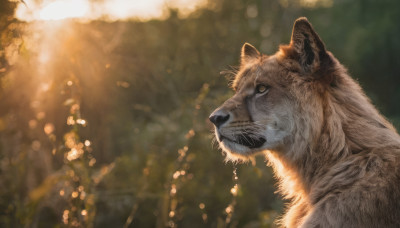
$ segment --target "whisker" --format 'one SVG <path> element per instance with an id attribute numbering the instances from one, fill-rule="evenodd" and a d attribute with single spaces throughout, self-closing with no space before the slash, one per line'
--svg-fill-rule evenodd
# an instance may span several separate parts
<path id="1" fill-rule="evenodd" d="M 239 67 L 231 66 L 228 67 L 231 69 L 224 70 L 220 72 L 220 75 L 224 75 L 225 77 L 229 82 L 230 83 L 228 83 L 231 88 L 235 77 L 239 71 Z"/>
<path id="2" fill-rule="evenodd" d="M 239 142 L 241 138 L 242 140 L 242 138 L 246 141 L 251 145 L 255 145 L 254 139 L 253 141 L 252 138 L 250 136 L 246 137 L 246 136 L 242 131 L 241 135 L 244 137 L 240 138 L 239 137 Z M 252 141 L 252 142 L 249 140 L 250 138 Z"/>

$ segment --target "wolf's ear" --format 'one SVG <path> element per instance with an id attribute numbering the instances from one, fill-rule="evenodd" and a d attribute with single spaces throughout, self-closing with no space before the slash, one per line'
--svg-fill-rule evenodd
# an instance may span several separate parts
<path id="1" fill-rule="evenodd" d="M 318 70 L 319 70 L 321 66 L 326 64 L 326 61 L 329 61 L 329 56 L 326 51 L 324 43 L 322 42 L 320 38 L 314 30 L 307 18 L 303 17 L 296 20 L 293 27 L 292 35 L 290 45 L 289 47 L 295 52 L 296 59 L 298 60 L 303 69 L 307 73 L 313 73 Z"/>
<path id="2" fill-rule="evenodd" d="M 254 60 L 255 60 L 262 56 L 261 55 L 257 49 L 255 47 L 248 43 L 246 43 L 242 46 L 241 55 L 241 66 L 242 66 Z"/>

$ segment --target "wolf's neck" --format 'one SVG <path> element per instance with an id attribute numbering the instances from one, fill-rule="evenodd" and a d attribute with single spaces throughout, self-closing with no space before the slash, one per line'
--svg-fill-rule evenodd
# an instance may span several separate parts
<path id="1" fill-rule="evenodd" d="M 288 144 L 294 145 L 286 151 L 274 152 L 268 152 L 267 156 L 270 163 L 274 168 L 276 175 L 280 181 L 280 191 L 289 198 L 307 197 L 314 183 L 320 179 L 331 169 L 339 163 L 359 153 L 370 153 L 373 148 L 376 154 L 380 147 L 393 147 L 400 148 L 400 138 L 391 124 L 382 117 L 365 96 L 357 84 L 351 78 L 342 78 L 342 86 L 345 90 L 336 89 L 326 96 L 323 111 L 323 120 L 321 125 L 315 125 L 313 129 L 307 126 L 298 126 L 298 134 L 304 134 L 301 130 L 308 130 L 310 138 L 299 137 L 295 137 Z"/>

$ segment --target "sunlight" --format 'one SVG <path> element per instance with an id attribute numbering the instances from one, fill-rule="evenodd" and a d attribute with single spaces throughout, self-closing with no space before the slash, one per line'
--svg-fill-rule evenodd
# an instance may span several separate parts
<path id="1" fill-rule="evenodd" d="M 89 7 L 89 3 L 83 0 L 65 0 L 63 1 L 58 1 L 51 3 L 43 8 L 40 12 L 40 19 L 45 20 L 59 20 L 69 18 L 79 18 L 85 16 L 88 11 Z"/>
<path id="2" fill-rule="evenodd" d="M 158 17 L 162 15 L 162 6 L 163 0 L 153 0 L 141 1 L 121 0 L 116 1 L 106 1 L 103 8 L 105 9 L 107 15 L 113 19 L 124 18 L 134 17 L 147 18 Z"/>
<path id="3" fill-rule="evenodd" d="M 15 16 L 19 19 L 24 21 L 28 21 L 45 20 L 43 21 L 70 19 L 70 18 L 79 19 L 84 21 L 101 19 L 110 21 L 131 19 L 134 18 L 144 20 L 155 18 L 163 18 L 165 15 L 165 8 L 174 8 L 179 9 L 182 15 L 187 15 L 195 10 L 205 3 L 205 0 L 128 0 L 106 0 L 98 2 L 87 0 L 57 0 L 53 1 L 49 0 L 42 0 L 38 1 L 32 0 L 25 0 L 26 4 L 19 4 L 16 10 Z"/>

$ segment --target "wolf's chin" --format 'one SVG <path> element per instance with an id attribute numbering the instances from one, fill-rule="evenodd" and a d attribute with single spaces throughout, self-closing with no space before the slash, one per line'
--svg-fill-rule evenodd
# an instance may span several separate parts
<path id="1" fill-rule="evenodd" d="M 250 150 L 245 148 L 245 147 L 240 145 L 233 142 L 230 142 L 226 140 L 219 142 L 219 145 L 221 149 L 224 153 L 226 162 L 230 161 L 231 162 L 238 162 L 247 161 L 251 155 L 251 154 Z"/>
<path id="2" fill-rule="evenodd" d="M 263 150 L 258 151 L 258 150 L 251 149 L 245 146 L 232 141 L 225 138 L 223 138 L 222 141 L 219 141 L 219 145 L 221 149 L 225 154 L 226 156 L 225 161 L 238 162 L 246 162 L 250 160 L 254 157 L 254 155 L 262 151 Z"/>

